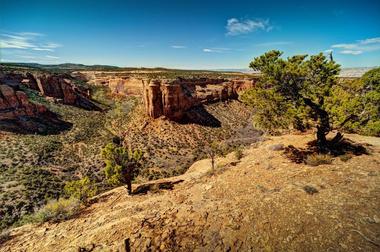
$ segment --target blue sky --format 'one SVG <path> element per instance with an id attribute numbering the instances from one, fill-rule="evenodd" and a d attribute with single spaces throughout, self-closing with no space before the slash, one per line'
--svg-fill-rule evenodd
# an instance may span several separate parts
<path id="1" fill-rule="evenodd" d="M 38 1 L 0 0 L 0 59 L 4 62 L 35 62 L 49 64 L 63 63 L 67 62 L 89 64 L 105 64 L 121 66 L 154 67 L 158 66 L 175 68 L 198 69 L 247 68 L 250 61 L 255 57 L 271 49 L 278 49 L 284 51 L 285 56 L 296 54 L 311 54 L 323 51 L 333 50 L 335 59 L 344 67 L 380 66 L 380 0 L 344 1 L 240 1 L 236 0 L 224 1 L 167 1 L 163 0 L 149 1 L 108 1 L 62 0 Z"/>

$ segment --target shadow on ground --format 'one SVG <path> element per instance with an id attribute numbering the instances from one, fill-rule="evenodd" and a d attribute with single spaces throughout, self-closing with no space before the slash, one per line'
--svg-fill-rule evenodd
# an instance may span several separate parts
<path id="1" fill-rule="evenodd" d="M 0 131 L 13 132 L 11 133 L 26 134 L 51 135 L 58 134 L 64 131 L 70 130 L 74 124 L 62 120 L 59 116 L 51 112 L 49 114 L 40 117 L 20 116 L 15 119 L 4 119 L 0 120 Z"/>
<path id="2" fill-rule="evenodd" d="M 184 119 L 179 123 L 186 124 L 190 124 L 192 123 L 208 127 L 218 128 L 221 127 L 221 122 L 215 117 L 207 111 L 203 105 L 202 105 L 195 107 L 186 112 Z"/>
<path id="3" fill-rule="evenodd" d="M 343 138 L 339 143 L 335 144 L 333 148 L 331 148 L 328 154 L 335 157 L 339 156 L 348 155 L 353 155 L 358 156 L 363 154 L 368 155 L 370 151 L 364 145 L 356 143 L 348 138 Z M 285 156 L 289 158 L 292 161 L 296 163 L 305 163 L 309 155 L 320 154 L 318 150 L 317 141 L 313 140 L 308 143 L 306 148 L 297 148 L 292 145 L 287 146 L 284 151 Z M 371 145 L 368 144 L 367 147 Z"/>

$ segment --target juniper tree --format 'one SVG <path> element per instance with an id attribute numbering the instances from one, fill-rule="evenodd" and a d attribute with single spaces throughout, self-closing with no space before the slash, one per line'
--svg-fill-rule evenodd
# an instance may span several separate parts
<path id="1" fill-rule="evenodd" d="M 105 169 L 105 173 L 108 183 L 115 186 L 126 184 L 129 195 L 132 193 L 132 187 L 131 182 L 136 173 L 136 169 L 140 164 L 142 157 L 142 151 L 138 150 L 134 150 L 128 149 L 123 146 L 113 143 L 109 143 L 103 148 L 101 153 L 106 165 Z"/>
<path id="2" fill-rule="evenodd" d="M 328 143 L 325 136 L 332 130 L 330 123 L 330 116 L 326 109 L 325 98 L 329 96 L 331 89 L 337 82 L 337 76 L 340 70 L 340 66 L 334 62 L 331 56 L 328 60 L 322 53 L 308 57 L 307 55 L 298 55 L 290 57 L 286 59 L 281 58 L 282 52 L 274 50 L 255 58 L 250 64 L 250 68 L 260 71 L 262 75 L 255 92 L 264 92 L 272 96 L 281 101 L 282 106 L 270 106 L 266 109 L 273 110 L 281 108 L 285 110 L 279 111 L 268 111 L 277 114 L 282 114 L 291 111 L 296 111 L 301 108 L 305 108 L 310 111 L 304 115 L 316 122 L 317 134 L 317 143 L 320 150 L 325 152 L 328 148 Z M 332 142 L 337 142 L 343 137 L 339 132 L 335 137 Z"/>

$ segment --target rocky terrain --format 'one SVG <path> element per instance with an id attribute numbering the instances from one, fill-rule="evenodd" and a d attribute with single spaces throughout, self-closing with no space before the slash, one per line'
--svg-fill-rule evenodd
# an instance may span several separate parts
<path id="1" fill-rule="evenodd" d="M 378 138 L 353 135 L 345 135 L 351 140 L 364 144 L 369 151 L 369 155 L 354 156 L 350 159 L 334 158 L 331 164 L 315 166 L 294 163 L 283 155 L 283 148 L 290 145 L 300 148 L 315 137 L 309 134 L 263 138 L 262 142 L 253 144 L 243 152 L 243 156 L 240 160 L 233 153 L 217 159 L 217 168 L 212 172 L 210 160 L 206 159 L 194 163 L 185 174 L 168 179 L 150 182 L 150 191 L 146 194 L 128 196 L 124 187 L 117 188 L 95 198 L 90 206 L 83 209 L 79 215 L 72 219 L 59 223 L 46 223 L 39 226 L 28 225 L 12 230 L 9 239 L 1 246 L 0 251 L 50 251 L 54 250 L 71 251 L 280 251 L 378 251 L 380 240 L 380 218 L 379 214 L 380 176 L 380 143 Z M 166 181 L 175 183 L 173 190 L 159 190 L 157 185 Z"/>
<path id="2" fill-rule="evenodd" d="M 47 134 L 58 133 L 63 130 L 71 128 L 71 124 L 60 120 L 58 115 L 50 111 L 43 105 L 30 102 L 28 96 L 16 86 L 0 84 L 0 130 L 3 130 L 20 133 L 34 133 Z"/>
<path id="3" fill-rule="evenodd" d="M 258 138 L 261 133 L 252 128 L 250 121 L 251 111 L 247 106 L 236 100 L 236 92 L 241 90 L 235 88 L 231 93 L 233 100 L 226 100 L 221 95 L 221 91 L 226 90 L 224 79 L 215 77 L 211 78 L 201 77 L 195 81 L 203 80 L 202 86 L 196 88 L 193 82 L 189 84 L 193 91 L 189 94 L 181 87 L 179 94 L 191 96 L 194 103 L 188 108 L 176 112 L 198 115 L 190 121 L 173 122 L 163 115 L 157 119 L 150 117 L 143 100 L 143 84 L 140 78 L 138 89 L 142 92 L 134 95 L 127 94 L 117 95 L 107 85 L 86 83 L 82 75 L 67 73 L 60 73 L 25 68 L 16 70 L 10 69 L 3 72 L 0 79 L 6 94 L 1 96 L 4 109 L 0 110 L 0 183 L 0 229 L 13 225 L 21 217 L 44 205 L 49 198 L 56 198 L 60 196 L 65 182 L 87 176 L 94 180 L 102 192 L 110 188 L 104 180 L 103 163 L 100 154 L 101 148 L 116 135 L 123 137 L 127 145 L 141 149 L 144 153 L 144 161 L 136 181 L 144 181 L 182 174 L 194 161 L 207 157 L 208 151 L 204 146 L 210 142 L 217 140 L 222 142 L 224 151 L 231 150 Z M 167 111 L 175 107 L 170 99 L 165 101 Z M 59 121 L 59 131 L 52 132 L 55 124 L 47 124 Z M 86 104 L 95 104 L 97 108 L 85 107 Z M 209 80 L 214 80 L 222 85 L 210 84 Z M 205 98 L 210 97 L 210 102 L 204 102 Z M 12 132 L 30 133 L 21 135 Z M 97 106 L 102 108 L 99 112 Z M 6 96 L 10 103 L 4 98 Z"/>
<path id="4" fill-rule="evenodd" d="M 89 110 L 101 110 L 95 103 L 91 101 L 89 90 L 75 84 L 75 79 L 69 74 L 60 74 L 37 71 L 8 71 L 10 72 L 5 72 L 0 75 L 0 82 L 5 85 L 16 87 L 22 85 L 33 90 L 38 91 L 41 95 L 52 99 L 63 104 L 72 105 Z"/>
<path id="5" fill-rule="evenodd" d="M 68 68 L 51 70 L 19 66 L 7 68 L 0 76 L 0 230 L 23 224 L 22 217 L 36 211 L 50 199 L 61 198 L 65 182 L 88 176 L 102 193 L 113 188 L 104 179 L 104 163 L 100 154 L 101 148 L 118 135 L 127 146 L 144 151 L 143 162 L 134 181 L 135 195 L 131 197 L 125 194 L 125 188 L 117 188 L 98 196 L 73 219 L 60 223 L 46 223 L 39 226 L 29 225 L 12 230 L 0 251 L 50 251 L 56 249 L 67 251 L 159 251 L 192 251 L 196 248 L 207 251 L 256 250 L 304 250 L 306 244 L 313 250 L 328 250 L 375 251 L 379 243 L 379 179 L 379 143 L 377 138 L 348 135 L 353 141 L 366 143 L 370 155 L 335 157 L 330 165 L 311 166 L 303 163 L 296 164 L 285 155 L 283 146 L 292 145 L 301 148 L 314 137 L 310 134 L 266 138 L 251 125 L 252 109 L 239 101 L 239 93 L 255 85 L 257 77 L 249 74 L 187 71 L 170 71 L 163 69 L 102 70 L 90 70 L 77 65 L 74 72 Z M 219 155 L 231 154 L 217 159 L 217 169 L 211 170 L 209 157 L 213 143 L 218 143 Z"/>

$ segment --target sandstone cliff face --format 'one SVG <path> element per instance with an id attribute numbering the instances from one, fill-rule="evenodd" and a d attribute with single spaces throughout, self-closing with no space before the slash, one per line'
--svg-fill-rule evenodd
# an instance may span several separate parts
<path id="1" fill-rule="evenodd" d="M 237 99 L 240 91 L 253 87 L 255 81 L 251 80 L 235 80 L 213 79 L 208 79 L 178 79 L 174 81 L 162 80 L 143 81 L 143 96 L 147 115 L 153 118 L 157 118 L 163 116 L 175 121 L 181 121 L 188 110 L 199 105 L 233 99 Z"/>
<path id="2" fill-rule="evenodd" d="M 37 74 L 27 73 L 24 80 L 22 82 L 28 87 L 35 90 L 39 91 L 42 95 L 46 96 L 53 97 L 60 100 L 63 104 L 72 105 L 83 108 L 89 110 L 101 110 L 97 105 L 93 103 L 90 99 L 89 90 L 82 90 L 75 85 L 72 80 L 71 76 L 67 74 Z"/>
<path id="3" fill-rule="evenodd" d="M 130 77 L 123 78 L 117 77 L 108 80 L 108 85 L 111 91 L 111 93 L 118 95 L 141 95 L 142 87 L 142 79 L 141 79 Z"/>
<path id="4" fill-rule="evenodd" d="M 26 94 L 22 91 L 18 90 L 14 87 L 0 83 L 0 130 L 24 133 L 56 133 L 67 128 L 71 127 L 71 125 L 59 119 L 56 114 L 52 113 L 43 105 L 30 102 Z"/>
<path id="5" fill-rule="evenodd" d="M 15 117 L 24 115 L 31 116 L 36 116 L 39 114 L 45 113 L 47 111 L 46 107 L 42 105 L 29 102 L 27 95 L 21 91 L 15 91 L 11 86 L 5 85 L 0 85 L 0 120 L 7 119 L 11 119 Z"/>

